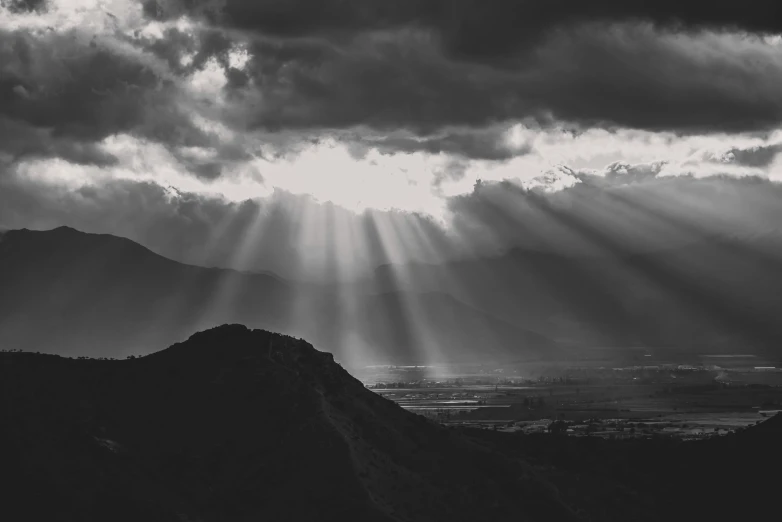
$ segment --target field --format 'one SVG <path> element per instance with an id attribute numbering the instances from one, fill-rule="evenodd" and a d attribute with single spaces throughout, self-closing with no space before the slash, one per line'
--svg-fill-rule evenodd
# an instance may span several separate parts
<path id="1" fill-rule="evenodd" d="M 470 425 L 508 431 L 543 431 L 554 420 L 564 421 L 571 434 L 590 433 L 607 436 L 638 437 L 656 434 L 697 438 L 730 432 L 761 421 L 782 408 L 782 387 L 774 384 L 782 375 L 735 370 L 730 373 L 719 370 L 692 367 L 658 370 L 639 368 L 595 368 L 564 371 L 532 379 L 515 377 L 512 368 L 501 371 L 458 373 L 451 370 L 444 379 L 440 368 L 434 378 L 424 376 L 428 370 L 422 367 L 408 367 L 396 372 L 396 378 L 416 376 L 418 380 L 396 380 L 388 368 L 363 381 L 375 392 L 396 402 L 406 409 L 448 424 Z"/>

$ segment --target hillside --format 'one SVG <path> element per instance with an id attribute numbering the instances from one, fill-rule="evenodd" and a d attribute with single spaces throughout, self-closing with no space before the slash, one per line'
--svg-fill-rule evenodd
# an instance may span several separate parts
<path id="1" fill-rule="evenodd" d="M 337 364 L 330 354 L 319 352 L 301 340 L 235 325 L 208 330 L 158 353 L 141 358 L 118 361 L 65 359 L 57 356 L 2 352 L 2 429 L 0 433 L 0 467 L 7 500 L 3 507 L 23 514 L 14 520 L 138 521 L 345 520 L 379 521 L 568 520 L 573 518 L 552 487 L 523 461 L 505 456 L 473 438 L 435 425 L 368 391 Z"/>
<path id="2" fill-rule="evenodd" d="M 581 258 L 517 249 L 495 258 L 464 260 L 443 265 L 382 266 L 365 284 L 318 285 L 287 281 L 270 274 L 191 266 L 168 260 L 127 239 L 84 233 L 64 227 L 46 232 L 7 231 L 0 238 L 0 347 L 71 355 L 120 356 L 145 353 L 184 339 L 192 332 L 226 323 L 239 323 L 303 337 L 349 364 L 414 364 L 557 359 L 584 347 L 655 347 L 673 352 L 748 353 L 760 355 L 775 351 L 782 339 L 782 326 L 776 318 L 782 311 L 782 250 L 774 239 L 709 238 L 690 246 L 653 253 Z"/>
<path id="3" fill-rule="evenodd" d="M 776 319 L 782 308 L 782 241 L 765 237 L 740 239 L 716 236 L 684 247 L 643 254 L 618 252 L 614 255 L 579 257 L 530 250 L 516 249 L 498 257 L 462 260 L 442 265 L 412 264 L 380 267 L 365 286 L 379 292 L 399 292 L 412 288 L 430 292 L 447 291 L 460 301 L 519 327 L 530 328 L 564 345 L 599 346 L 655 346 L 729 353 L 774 350 L 782 340 L 782 326 Z"/>
<path id="4" fill-rule="evenodd" d="M 185 339 L 191 332 L 226 323 L 239 323 L 305 337 L 321 348 L 341 357 L 363 357 L 366 363 L 388 361 L 404 364 L 432 362 L 421 358 L 428 348 L 436 346 L 442 363 L 474 357 L 476 352 L 490 354 L 499 361 L 556 356 L 555 344 L 543 336 L 504 321 L 447 296 L 420 296 L 415 290 L 377 294 L 286 281 L 273 275 L 185 265 L 164 258 L 129 240 L 107 235 L 87 234 L 65 227 L 48 231 L 10 230 L 0 237 L 0 347 L 61 354 L 113 357 L 144 353 Z M 425 329 L 425 338 L 411 333 L 414 328 Z M 408 303 L 402 311 L 399 303 Z"/>
<path id="5" fill-rule="evenodd" d="M 737 433 L 699 441 L 683 441 L 673 438 L 608 440 L 597 437 L 582 437 L 504 434 L 480 430 L 471 434 L 496 450 L 529 463 L 562 492 L 562 499 L 576 511 L 592 520 L 618 521 L 629 520 L 670 521 L 715 520 L 763 520 L 769 517 L 768 499 L 775 498 L 778 491 L 777 475 L 782 454 L 779 438 L 782 433 L 782 413 Z"/>
<path id="6" fill-rule="evenodd" d="M 407 411 L 368 390 L 325 354 L 302 340 L 228 324 L 193 335 L 189 340 L 145 357 L 118 361 L 67 358 L 29 353 L 0 353 L 0 481 L 4 486 L 3 509 L 20 521 L 237 521 L 266 519 L 298 522 L 315 520 L 410 521 L 623 521 L 760 519 L 775 492 L 782 414 L 734 435 L 691 443 L 668 439 L 625 441 L 445 428 Z"/>

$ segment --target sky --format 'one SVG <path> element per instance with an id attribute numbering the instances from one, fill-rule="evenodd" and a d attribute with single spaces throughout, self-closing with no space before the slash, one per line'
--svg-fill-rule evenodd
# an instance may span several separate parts
<path id="1" fill-rule="evenodd" d="M 686 244 L 706 234 L 754 235 L 777 234 L 782 210 L 782 5 L 778 1 L 628 0 L 398 0 L 2 0 L 0 10 L 0 227 L 45 229 L 61 225 L 129 237 L 168 257 L 190 263 L 274 271 L 286 277 L 349 277 L 387 262 L 438 262 L 463 256 L 494 255 L 515 246 L 585 255 L 599 254 L 605 245 L 582 231 L 586 225 L 630 249 L 654 249 Z"/>

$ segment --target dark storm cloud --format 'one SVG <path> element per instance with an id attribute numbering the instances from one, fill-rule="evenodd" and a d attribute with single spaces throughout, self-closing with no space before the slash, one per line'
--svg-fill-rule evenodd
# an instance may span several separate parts
<path id="1" fill-rule="evenodd" d="M 0 7 L 8 9 L 11 13 L 30 12 L 40 12 L 45 10 L 47 6 L 47 0 L 0 0 Z"/>
<path id="2" fill-rule="evenodd" d="M 391 2 L 375 0 L 148 0 L 144 2 L 144 11 L 149 17 L 160 19 L 173 18 L 185 13 L 203 16 L 218 24 L 283 36 L 324 35 L 339 38 L 370 30 L 417 26 L 435 31 L 442 36 L 449 50 L 459 56 L 492 61 L 499 55 L 510 53 L 533 44 L 552 29 L 599 21 L 649 21 L 659 26 L 680 29 L 726 29 L 760 33 L 782 33 L 782 6 L 775 0 L 749 0 L 740 4 L 722 0 L 707 2 L 703 0 L 599 0 L 587 2 L 575 0 L 402 0 Z"/>
<path id="3" fill-rule="evenodd" d="M 101 150 L 97 142 L 119 132 L 162 143 L 189 173 L 208 180 L 223 176 L 228 167 L 255 154 L 273 159 L 292 156 L 321 138 L 343 138 L 358 158 L 370 147 L 385 153 L 429 152 L 453 155 L 453 161 L 434 175 L 433 186 L 465 176 L 465 159 L 502 160 L 534 151 L 529 143 L 510 149 L 505 139 L 506 122 L 535 121 L 544 127 L 627 127 L 684 132 L 740 131 L 770 128 L 782 122 L 782 62 L 778 50 L 753 36 L 739 37 L 719 29 L 759 32 L 776 31 L 778 2 L 745 1 L 739 10 L 721 3 L 620 1 L 572 2 L 374 1 L 262 1 L 252 2 L 189 0 L 160 7 L 145 3 L 147 15 L 162 18 L 195 12 L 213 21 L 212 25 L 163 29 L 162 39 L 150 32 L 105 37 L 135 47 L 134 51 L 74 33 L 0 32 L 0 166 L 29 158 L 58 157 L 76 164 L 112 165 L 117 160 Z M 511 183 L 486 183 L 477 192 L 447 201 L 464 243 L 481 251 L 520 244 L 587 252 L 602 247 L 581 223 L 638 249 L 651 238 L 659 245 L 686 238 L 686 230 L 710 227 L 725 231 L 731 223 L 767 225 L 780 207 L 778 186 L 769 182 L 661 177 L 663 163 L 644 165 L 614 163 L 599 176 L 584 172 L 562 171 L 580 183 L 561 192 L 527 191 Z M 33 222 L 109 232 L 132 237 L 175 259 L 212 264 L 231 264 L 231 254 L 256 219 L 267 223 L 268 248 L 253 261 L 258 267 L 284 271 L 294 265 L 296 223 L 303 205 L 299 197 L 277 195 L 270 203 L 233 203 L 186 194 L 175 195 L 156 185 L 117 180 L 71 192 L 8 179 L 0 196 L 0 225 L 21 226 Z M 187 77 L 213 61 L 225 68 L 227 109 L 212 100 L 194 102 L 186 87 Z M 780 148 L 773 146 L 725 151 L 705 160 L 749 167 L 768 167 Z M 204 103 L 204 113 L 236 132 L 229 144 L 192 125 L 186 110 L 198 111 Z M 415 223 L 442 252 L 453 246 L 444 230 L 429 221 Z M 232 68 L 228 52 L 238 43 L 245 44 L 251 56 L 246 68 Z M 393 212 L 391 222 L 402 230 L 413 216 Z M 367 265 L 387 259 L 382 252 L 371 251 Z M 168 72 L 149 65 L 152 56 L 167 64 Z M 632 205 L 651 209 L 647 213 L 631 212 Z M 691 228 L 678 230 L 670 223 L 689 223 Z M 199 147 L 192 156 L 178 147 Z"/>
<path id="4" fill-rule="evenodd" d="M 435 137 L 443 127 L 486 126 L 509 119 L 539 114 L 537 109 L 520 96 L 518 80 L 512 76 L 472 65 L 450 62 L 442 58 L 427 35 L 419 33 L 384 33 L 365 36 L 345 48 L 320 40 L 258 40 L 251 48 L 252 59 L 248 66 L 248 73 L 253 81 L 253 87 L 245 92 L 246 100 L 241 106 L 252 127 L 269 129 L 345 128 L 362 125 L 383 131 L 406 129 L 420 136 L 430 137 L 430 148 L 445 147 L 452 149 L 454 144 Z M 477 138 L 461 137 L 474 143 Z"/>
<path id="5" fill-rule="evenodd" d="M 556 117 L 589 125 L 610 124 L 654 130 L 674 130 L 694 132 L 723 131 L 743 131 L 770 128 L 782 122 L 782 96 L 777 86 L 782 79 L 782 70 L 778 50 L 765 45 L 756 39 L 732 37 L 722 34 L 704 33 L 697 36 L 661 34 L 649 25 L 604 27 L 584 26 L 576 30 L 559 32 L 551 37 L 550 44 L 539 49 L 529 70 L 527 89 L 531 96 L 553 112 Z"/>
<path id="6" fill-rule="evenodd" d="M 366 30 L 400 27 L 417 22 L 436 22 L 445 4 L 439 1 L 398 0 L 393 2 L 386 2 L 375 0 L 261 0 L 257 2 L 229 0 L 144 0 L 144 12 L 148 17 L 160 20 L 171 19 L 187 14 L 205 18 L 218 25 L 263 32 L 281 36 L 335 35 L 350 34 Z"/>
<path id="7" fill-rule="evenodd" d="M 688 132 L 764 130 L 782 121 L 782 102 L 777 88 L 782 69 L 772 49 L 727 38 L 721 30 L 767 33 L 782 32 L 782 3 L 770 0 L 751 0 L 737 8 L 733 2 L 605 0 L 595 2 L 551 1 L 404 0 L 399 2 L 318 0 L 204 1 L 161 0 L 144 4 L 149 17 L 172 18 L 187 13 L 208 18 L 215 27 L 237 28 L 259 39 L 251 47 L 255 58 L 249 72 L 228 69 L 229 90 L 257 89 L 268 102 L 254 108 L 253 126 L 269 129 L 368 125 L 377 129 L 404 128 L 427 137 L 422 150 L 451 149 L 452 145 L 430 135 L 446 125 L 484 126 L 493 122 L 532 117 L 544 124 L 559 120 L 586 126 L 615 126 Z M 213 56 L 224 61 L 229 42 L 216 32 L 194 62 Z M 402 149 L 415 143 L 399 143 Z"/>
<path id="8" fill-rule="evenodd" d="M 782 120 L 782 67 L 776 50 L 757 40 L 710 33 L 694 36 L 660 33 L 650 25 L 627 26 L 587 26 L 555 33 L 531 54 L 519 60 L 516 69 L 500 69 L 446 59 L 426 32 L 391 32 L 362 35 L 349 45 L 340 46 L 323 40 L 256 40 L 251 47 L 252 58 L 246 72 L 253 85 L 233 90 L 250 127 L 269 129 L 345 128 L 362 124 L 380 131 L 409 130 L 426 140 L 387 138 L 388 146 L 460 153 L 480 158 L 503 156 L 501 142 L 487 145 L 492 137 L 473 132 L 442 138 L 443 127 L 487 127 L 503 121 L 534 119 L 545 127 L 573 121 L 577 127 L 625 127 L 686 132 L 742 131 L 772 128 Z"/>
<path id="9" fill-rule="evenodd" d="M 62 137 L 53 136 L 51 130 L 37 128 L 23 122 L 0 117 L 0 152 L 8 155 L 7 163 L 13 163 L 27 159 L 44 158 L 59 158 L 75 164 L 107 166 L 116 164 L 117 160 L 114 156 L 103 151 L 93 143 Z"/>
<path id="10" fill-rule="evenodd" d="M 490 2 L 478 0 L 457 0 L 450 11 L 447 3 L 443 3 L 442 25 L 449 45 L 455 52 L 470 57 L 490 60 L 496 55 L 514 51 L 535 41 L 551 30 L 594 22 L 651 22 L 658 26 L 676 29 L 725 29 L 761 33 L 782 33 L 782 4 L 774 0 L 751 0 L 738 4 L 732 1 L 676 0 L 598 0 L 587 2 L 576 0 L 497 0 Z"/>
<path id="11" fill-rule="evenodd" d="M 53 36 L 34 37 L 23 32 L 1 34 L 0 59 L 0 113 L 9 118 L 21 120 L 38 127 L 50 128 L 55 136 L 67 135 L 77 139 L 96 140 L 115 132 L 132 129 L 140 124 L 147 108 L 153 100 L 151 91 L 159 81 L 155 74 L 140 64 L 125 60 L 97 47 L 81 47 L 73 38 Z"/>
<path id="12" fill-rule="evenodd" d="M 0 130 L 5 136 L 0 148 L 19 159 L 34 156 L 50 157 L 57 156 L 78 163 L 108 164 L 113 162 L 111 157 L 98 151 L 96 143 L 111 135 L 125 133 L 173 146 L 208 147 L 214 140 L 192 125 L 188 116 L 176 102 L 178 95 L 177 86 L 168 78 L 163 78 L 146 63 L 119 53 L 95 40 L 91 41 L 76 33 L 35 35 L 26 31 L 0 32 Z"/>

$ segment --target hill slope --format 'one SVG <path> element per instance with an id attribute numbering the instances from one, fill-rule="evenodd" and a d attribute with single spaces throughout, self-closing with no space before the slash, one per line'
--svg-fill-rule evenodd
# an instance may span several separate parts
<path id="1" fill-rule="evenodd" d="M 345 357 L 347 332 L 357 340 L 364 358 L 407 364 L 420 363 L 427 343 L 440 347 L 444 363 L 470 356 L 485 359 L 484 352 L 502 360 L 554 355 L 554 344 L 544 337 L 502 321 L 450 298 L 433 298 L 406 291 L 380 295 L 357 293 L 286 281 L 272 275 L 184 265 L 162 257 L 129 240 L 106 235 L 87 234 L 63 227 L 49 231 L 8 231 L 0 237 L 0 347 L 64 354 L 115 357 L 149 352 L 151 348 L 167 346 L 185 338 L 191 332 L 226 323 L 236 323 L 304 336 L 321 348 Z M 427 339 L 403 334 L 416 325 L 426 329 Z M 415 313 L 397 313 L 400 303 L 415 303 Z M 398 331 L 402 335 L 384 335 Z M 414 355 L 420 360 L 407 360 Z"/>
<path id="2" fill-rule="evenodd" d="M 456 298 L 467 304 L 520 327 L 534 327 L 535 331 L 563 344 L 615 346 L 637 345 L 674 347 L 732 353 L 775 350 L 782 340 L 782 326 L 776 318 L 782 311 L 782 242 L 775 238 L 760 237 L 747 239 L 725 238 L 708 238 L 686 247 L 645 254 L 621 252 L 601 257 L 570 257 L 558 254 L 516 249 L 498 257 L 457 261 L 443 265 L 414 264 L 380 267 L 367 286 L 379 292 L 400 292 L 411 288 L 433 292 L 447 290 Z"/>
<path id="3" fill-rule="evenodd" d="M 235 325 L 200 332 L 184 342 L 143 358 L 122 361 L 80 360 L 25 353 L 0 353 L 0 482 L 3 486 L 3 510 L 19 521 L 237 521 L 265 519 L 286 521 L 343 520 L 378 521 L 623 521 L 761 519 L 776 491 L 775 466 L 780 458 L 781 415 L 735 435 L 694 442 L 667 440 L 608 441 L 599 438 L 516 434 L 440 427 L 367 390 L 333 361 L 332 355 L 319 352 L 301 340 Z"/>
<path id="4" fill-rule="evenodd" d="M 11 487 L 6 498 L 21 515 L 17 520 L 139 521 L 290 520 L 432 521 L 437 520 L 570 520 L 573 516 L 557 498 L 559 494 L 520 460 L 510 458 L 469 437 L 428 422 L 369 391 L 337 365 L 330 354 L 319 352 L 303 341 L 234 324 L 198 333 L 187 341 L 143 358 L 119 361 L 81 360 L 23 353 L 1 353 L 3 424 L 0 443 L 1 479 Z"/>

